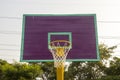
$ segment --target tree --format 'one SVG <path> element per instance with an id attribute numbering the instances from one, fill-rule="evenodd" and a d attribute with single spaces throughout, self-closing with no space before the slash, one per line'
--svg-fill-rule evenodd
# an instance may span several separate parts
<path id="1" fill-rule="evenodd" d="M 41 65 L 41 67 L 44 73 L 43 73 L 47 78 L 49 80 L 55 80 L 56 78 L 56 72 L 54 67 L 54 63 L 52 62 L 42 62 Z"/>
<path id="2" fill-rule="evenodd" d="M 10 64 L 5 61 L 0 61 L 0 76 L 1 74 L 0 79 L 3 80 L 32 80 L 36 78 L 34 77 L 37 77 L 42 74 L 42 70 L 40 66 L 41 65 L 35 64 L 26 64 L 18 63 Z"/>
<path id="3" fill-rule="evenodd" d="M 110 67 L 106 68 L 105 72 L 106 74 L 107 75 L 103 78 L 112 78 L 112 80 L 120 80 L 120 58 L 114 57 L 112 61 L 110 63 Z"/>
<path id="4" fill-rule="evenodd" d="M 8 64 L 7 61 L 0 59 L 0 79 L 4 80 L 3 79 L 5 75 L 4 76 L 4 72 L 2 68 L 3 68 L 3 66 Z"/>
<path id="5" fill-rule="evenodd" d="M 17 70 L 18 74 L 17 72 L 18 75 L 15 76 L 18 76 L 18 79 L 23 78 L 25 78 L 27 80 L 31 80 L 36 79 L 34 78 L 42 74 L 42 70 L 40 66 L 41 65 L 35 64 L 17 64 L 19 63 L 13 65 Z"/>
<path id="6" fill-rule="evenodd" d="M 0 65 L 8 64 L 7 61 L 0 59 Z"/>
<path id="7" fill-rule="evenodd" d="M 9 64 L 6 64 L 2 66 L 2 70 L 4 74 L 4 78 L 2 79 L 7 80 L 15 80 L 16 79 L 16 75 L 17 69 L 13 67 L 13 66 Z"/>
<path id="8" fill-rule="evenodd" d="M 113 51 L 116 47 L 117 46 L 109 47 L 108 47 L 104 44 L 100 44 L 99 47 L 100 54 L 100 58 L 101 58 L 99 62 L 72 62 L 72 64 L 70 64 L 67 74 L 71 77 L 67 80 L 74 80 L 75 77 L 77 80 L 96 80 L 100 78 L 104 75 L 104 71 L 106 67 L 105 63 L 106 63 L 109 58 L 111 57 L 111 53 L 113 53 Z"/>

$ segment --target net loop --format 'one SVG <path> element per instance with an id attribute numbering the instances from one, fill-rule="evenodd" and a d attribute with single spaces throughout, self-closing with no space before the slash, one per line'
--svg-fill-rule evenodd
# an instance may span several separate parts
<path id="1" fill-rule="evenodd" d="M 50 52 L 51 52 L 54 59 L 54 66 L 57 68 L 61 67 L 65 65 L 66 58 L 68 54 L 68 52 L 69 52 L 71 48 L 70 49 L 71 43 L 69 41 L 65 40 L 55 40 L 57 41 L 52 41 L 50 44 Z"/>

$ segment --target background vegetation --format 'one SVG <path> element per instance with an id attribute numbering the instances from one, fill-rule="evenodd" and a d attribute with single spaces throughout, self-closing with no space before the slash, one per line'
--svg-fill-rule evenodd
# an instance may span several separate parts
<path id="1" fill-rule="evenodd" d="M 99 45 L 100 57 L 100 61 L 88 62 L 71 62 L 69 66 L 67 67 L 65 67 L 65 80 L 120 80 L 120 58 L 115 57 L 114 56 L 112 60 L 110 60 L 112 56 L 113 53 L 114 55 L 114 49 L 118 46 L 109 47 L 103 44 L 101 44 Z M 36 77 L 40 77 L 45 79 L 46 77 L 47 79 L 48 80 L 56 80 L 56 73 L 53 62 L 34 63 L 19 63 L 15 62 L 11 64 L 4 60 L 0 59 L 0 80 L 35 80 Z"/>

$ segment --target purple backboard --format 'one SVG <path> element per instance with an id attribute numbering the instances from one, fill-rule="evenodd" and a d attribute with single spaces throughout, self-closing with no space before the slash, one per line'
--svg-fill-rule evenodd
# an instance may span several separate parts
<path id="1" fill-rule="evenodd" d="M 51 53 L 49 50 L 49 45 L 48 45 L 51 40 L 58 40 L 56 39 L 66 40 L 70 41 L 72 44 L 70 52 L 69 52 L 67 57 L 67 61 L 95 61 L 99 60 L 98 42 L 97 38 L 96 15 L 94 14 L 59 14 L 55 15 L 49 14 L 24 14 L 23 17 L 23 23 L 22 36 L 21 55 L 21 61 L 32 62 L 38 62 L 43 61 L 41 62 L 48 61 L 53 61 L 53 58 Z"/>

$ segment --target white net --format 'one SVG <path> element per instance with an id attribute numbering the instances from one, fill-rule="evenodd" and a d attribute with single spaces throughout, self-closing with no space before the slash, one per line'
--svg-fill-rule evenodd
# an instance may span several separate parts
<path id="1" fill-rule="evenodd" d="M 66 58 L 68 54 L 68 53 L 70 50 L 70 43 L 67 41 L 55 41 L 51 43 L 51 45 L 50 52 L 51 52 L 54 59 L 54 67 L 58 68 L 64 66 L 65 64 Z"/>

